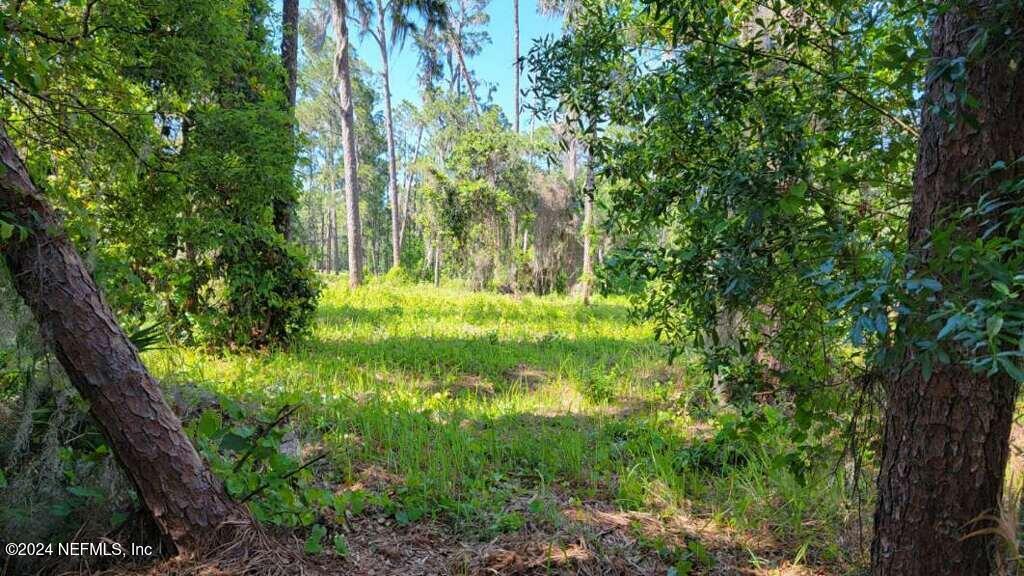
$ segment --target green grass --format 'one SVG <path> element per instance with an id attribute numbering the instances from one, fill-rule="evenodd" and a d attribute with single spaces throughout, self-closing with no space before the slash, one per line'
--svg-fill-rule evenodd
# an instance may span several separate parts
<path id="1" fill-rule="evenodd" d="M 696 370 L 668 364 L 665 349 L 654 341 L 650 327 L 631 322 L 625 300 L 598 298 L 589 308 L 567 297 L 521 298 L 420 285 L 402 286 L 378 282 L 352 292 L 337 278 L 325 289 L 316 326 L 308 341 L 285 352 L 214 355 L 196 349 L 176 348 L 146 353 L 146 362 L 165 382 L 193 382 L 248 404 L 272 407 L 288 402 L 302 402 L 302 440 L 328 450 L 332 485 L 351 485 L 371 465 L 397 478 L 393 496 L 405 519 L 436 517 L 467 538 L 487 538 L 498 532 L 519 530 L 525 518 L 510 505 L 525 498 L 538 503 L 525 512 L 535 524 L 552 523 L 559 514 L 541 503 L 556 493 L 562 502 L 603 501 L 627 510 L 647 511 L 665 517 L 683 513 L 716 519 L 739 530 L 768 530 L 788 542 L 826 552 L 842 522 L 836 479 L 813 476 L 805 486 L 757 458 L 717 473 L 680 463 L 679 455 L 707 434 L 708 425 L 692 415 L 712 412 L 705 400 L 703 410 L 689 410 L 707 395 Z"/>

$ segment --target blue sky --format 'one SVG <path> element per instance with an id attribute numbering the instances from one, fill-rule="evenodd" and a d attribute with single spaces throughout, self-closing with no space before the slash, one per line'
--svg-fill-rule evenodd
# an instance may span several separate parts
<path id="1" fill-rule="evenodd" d="M 477 90 L 481 98 L 486 98 L 489 89 L 494 87 L 493 100 L 503 109 L 511 122 L 514 98 L 514 85 L 513 4 L 512 0 L 491 0 L 488 10 L 490 21 L 487 27 L 492 42 L 467 62 L 481 84 Z M 401 52 L 392 52 L 390 58 L 393 101 L 396 107 L 403 100 L 408 100 L 417 104 L 421 103 L 417 83 L 417 56 L 414 43 L 409 39 Z M 535 40 L 547 36 L 557 36 L 561 34 L 561 18 L 552 18 L 538 14 L 535 0 L 520 0 L 520 34 L 521 54 L 525 56 Z M 356 37 L 354 43 L 358 56 L 376 71 L 380 72 L 380 59 L 379 50 L 372 38 L 368 35 L 362 39 Z M 530 113 L 524 109 L 521 119 L 522 129 L 529 130 L 531 117 Z M 520 84 L 525 89 L 530 83 L 525 65 Z M 303 0 L 301 6 L 304 11 L 311 2 Z"/>

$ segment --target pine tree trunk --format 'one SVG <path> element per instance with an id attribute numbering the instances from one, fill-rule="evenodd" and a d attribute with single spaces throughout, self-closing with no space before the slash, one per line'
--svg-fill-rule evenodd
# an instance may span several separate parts
<path id="1" fill-rule="evenodd" d="M 299 0 L 282 0 L 282 29 L 281 52 L 282 63 L 286 72 L 286 97 L 289 111 L 294 115 L 297 93 L 298 24 L 299 12 Z M 275 229 L 287 239 L 291 237 L 291 220 L 293 207 L 290 203 L 278 200 L 273 203 Z M 295 137 L 290 130 L 288 137 Z"/>
<path id="2" fill-rule="evenodd" d="M 458 67 L 460 72 L 459 76 L 465 79 L 468 93 L 474 112 L 479 115 L 481 110 L 475 89 L 466 61 L 462 45 L 461 30 L 457 30 L 454 32 L 450 32 L 451 42 L 451 48 L 454 53 Z M 461 95 L 461 86 L 459 91 Z"/>
<path id="3" fill-rule="evenodd" d="M 334 70 L 335 78 L 339 85 L 339 100 L 341 123 L 342 142 L 344 149 L 344 174 L 346 201 L 346 222 L 348 251 L 349 283 L 352 288 L 362 285 L 363 275 L 363 252 L 361 226 L 359 214 L 359 184 L 357 176 L 357 158 L 354 103 L 351 80 L 350 42 L 347 19 L 347 0 L 332 0 L 333 12 L 332 17 L 336 43 L 336 52 L 334 60 Z"/>
<path id="4" fill-rule="evenodd" d="M 117 323 L 112 312 L 61 226 L 57 215 L 30 178 L 22 160 L 0 124 L 0 212 L 12 213 L 14 221 L 30 231 L 24 241 L 15 237 L 0 245 L 16 289 L 27 304 L 73 385 L 89 405 L 89 410 L 158 526 L 182 555 L 189 555 L 225 535 L 217 532 L 227 521 L 248 519 L 246 514 L 229 499 L 219 480 L 212 475 L 183 431 L 181 423 L 162 398 L 159 385 L 147 371 L 136 350 Z"/>
<path id="5" fill-rule="evenodd" d="M 508 244 L 509 258 L 509 286 L 514 293 L 518 294 L 518 285 L 517 278 L 518 274 L 517 259 L 518 229 L 518 211 L 514 207 L 510 209 L 509 218 L 509 240 Z"/>
<path id="6" fill-rule="evenodd" d="M 405 195 L 405 201 L 402 209 L 399 230 L 399 248 L 400 250 L 405 238 L 405 231 L 408 224 L 412 206 L 413 172 L 407 166 L 404 189 Z M 419 156 L 424 128 L 421 124 L 418 129 L 416 142 L 410 164 L 416 161 Z"/>
<path id="7" fill-rule="evenodd" d="M 297 94 L 298 44 L 299 0 L 282 0 L 282 31 L 281 52 L 282 62 L 286 72 L 286 94 L 289 110 L 295 110 Z"/>
<path id="8" fill-rule="evenodd" d="M 393 123 L 392 98 L 390 86 L 390 78 L 385 21 L 384 0 L 377 0 L 377 33 L 382 62 L 382 79 L 384 95 L 384 106 L 385 126 L 388 161 L 388 190 L 391 209 L 391 217 L 392 267 L 400 265 L 401 240 L 400 229 L 400 212 L 398 199 L 397 164 Z"/>
<path id="9" fill-rule="evenodd" d="M 998 514 L 1017 386 L 1002 373 L 990 378 L 972 372 L 958 364 L 939 365 L 927 380 L 911 356 L 902 374 L 889 384 L 872 553 L 873 574 L 906 576 L 985 575 L 994 572 L 992 553 L 998 539 L 989 533 L 963 538 L 972 531 L 992 526 L 991 522 L 977 522 L 984 514 Z M 977 126 L 964 122 L 961 114 L 954 129 L 931 106 L 955 88 L 942 76 L 930 82 L 925 99 L 909 229 L 911 250 L 920 258 L 920 272 L 929 273 L 926 241 L 939 218 L 975 204 L 981 195 L 995 190 L 1000 181 L 1022 177 L 1020 168 L 1011 168 L 972 185 L 973 176 L 1001 160 L 1009 164 L 1024 154 L 1021 126 L 1024 119 L 1024 75 L 1012 68 L 1007 54 L 988 54 L 983 61 L 967 63 L 966 89 L 981 103 L 974 112 Z M 969 1 L 937 16 L 932 33 L 932 57 L 943 59 L 966 56 L 969 42 L 983 19 L 993 17 L 999 2 Z M 1017 3 L 1010 19 L 1003 23 L 1009 38 L 1024 35 L 1024 13 Z M 973 237 L 977 223 L 964 223 L 961 238 Z M 956 285 L 958 278 L 941 278 L 948 287 L 970 291 L 971 286 Z M 931 310 L 918 310 L 917 315 L 927 316 Z"/>
<path id="10" fill-rule="evenodd" d="M 514 129 L 517 135 L 520 131 L 520 87 L 521 73 L 520 50 L 519 5 L 519 0 L 513 0 L 513 20 L 514 64 Z M 510 279 L 509 284 L 514 293 L 518 293 L 516 251 L 518 226 L 517 211 L 514 207 L 510 209 L 509 228 L 509 242 L 510 264 L 509 269 Z"/>
<path id="11" fill-rule="evenodd" d="M 338 249 L 339 243 L 337 229 L 336 206 L 333 199 L 328 208 L 328 264 L 327 268 L 329 273 L 337 273 L 339 269 L 338 266 Z"/>
<path id="12" fill-rule="evenodd" d="M 517 135 L 520 131 L 520 80 L 521 74 L 520 51 L 519 9 L 519 0 L 513 0 L 513 28 L 514 54 L 515 58 L 514 67 L 514 73 L 515 77 L 514 84 L 514 128 Z"/>
<path id="13" fill-rule="evenodd" d="M 315 224 L 315 219 L 319 217 L 319 226 L 313 226 L 316 230 L 315 239 L 315 243 L 316 250 L 311 252 L 317 255 L 317 267 L 318 271 L 323 271 L 325 262 L 326 246 L 325 236 L 326 234 L 326 207 L 322 202 L 318 200 L 316 206 L 316 213 L 311 213 L 311 219 Z"/>

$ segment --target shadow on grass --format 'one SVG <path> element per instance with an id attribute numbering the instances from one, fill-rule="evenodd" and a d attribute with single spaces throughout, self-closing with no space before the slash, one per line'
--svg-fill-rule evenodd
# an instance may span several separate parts
<path id="1" fill-rule="evenodd" d="M 313 365 L 339 361 L 355 366 L 416 374 L 437 381 L 457 380 L 466 374 L 490 379 L 494 385 L 520 383 L 530 388 L 561 375 L 576 378 L 596 377 L 614 369 L 626 374 L 644 357 L 648 358 L 658 352 L 653 344 L 646 346 L 630 341 L 601 338 L 568 339 L 556 337 L 534 342 L 519 340 L 502 340 L 494 336 L 468 337 L 435 337 L 401 336 L 374 340 L 363 338 L 318 338 L 308 343 L 299 360 Z"/>
<path id="2" fill-rule="evenodd" d="M 776 538 L 765 529 L 743 534 L 708 517 L 698 518 L 680 508 L 667 516 L 661 504 L 669 493 L 681 499 L 695 496 L 680 477 L 693 474 L 665 463 L 680 462 L 672 457 L 692 440 L 685 434 L 651 425 L 648 420 L 614 415 L 509 413 L 494 417 L 474 417 L 458 408 L 446 413 L 419 409 L 407 402 L 395 402 L 376 396 L 348 405 L 338 423 L 345 438 L 359 437 L 358 446 L 347 446 L 348 469 L 356 471 L 350 482 L 394 495 L 396 510 L 422 518 L 440 519 L 474 549 L 489 541 L 491 546 L 478 550 L 479 573 L 541 574 L 546 556 L 554 555 L 556 575 L 587 566 L 598 573 L 654 574 L 688 559 L 695 567 L 693 574 L 732 573 L 755 566 L 758 574 L 841 574 L 829 561 L 810 561 L 819 567 L 814 572 L 792 571 L 794 558 L 801 555 L 789 537 Z M 634 571 L 608 571 L 624 558 L 637 560 Z M 542 570 L 503 571 L 505 561 Z M 556 552 L 578 544 L 589 554 L 575 555 Z M 828 540 L 824 534 L 821 542 L 807 543 L 812 558 Z"/>
<path id="3" fill-rule="evenodd" d="M 404 313 L 404 309 L 397 305 L 393 305 L 381 308 L 367 308 L 348 305 L 334 306 L 321 305 L 318 312 L 318 321 L 325 324 L 365 324 L 378 325 L 394 318 L 401 317 Z"/>
<path id="4" fill-rule="evenodd" d="M 560 321 L 569 320 L 584 324 L 588 322 L 620 322 L 624 324 L 632 321 L 629 312 L 623 305 L 607 302 L 594 302 L 586 307 L 572 301 L 553 302 L 529 299 L 516 300 L 510 297 L 492 295 L 492 298 L 481 297 L 471 298 L 455 303 L 438 295 L 436 305 L 405 308 L 396 304 L 378 308 L 321 303 L 319 310 L 320 323 L 366 323 L 376 325 L 396 317 L 403 316 L 440 321 L 451 320 L 463 322 L 474 325 L 497 324 L 502 322 L 531 324 L 540 321 Z"/>

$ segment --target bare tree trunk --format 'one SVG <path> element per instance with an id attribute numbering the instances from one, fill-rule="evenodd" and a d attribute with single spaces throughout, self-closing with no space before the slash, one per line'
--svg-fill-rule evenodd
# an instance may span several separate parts
<path id="1" fill-rule="evenodd" d="M 327 232 L 328 228 L 327 221 L 327 208 L 325 205 L 321 213 L 321 234 L 318 240 L 321 249 L 320 254 L 320 271 L 326 271 L 329 251 L 329 244 L 327 238 Z"/>
<path id="2" fill-rule="evenodd" d="M 289 109 L 294 110 L 296 104 L 297 92 L 298 29 L 299 13 L 299 0 L 282 0 L 282 35 L 281 52 L 282 60 L 286 73 L 286 93 Z"/>
<path id="3" fill-rule="evenodd" d="M 391 214 L 392 266 L 398 266 L 400 262 L 401 241 L 400 232 L 400 214 L 398 198 L 397 177 L 397 160 L 396 156 L 393 123 L 392 101 L 385 20 L 385 0 L 378 0 L 376 4 L 377 10 L 377 38 L 382 60 L 382 76 L 384 96 L 384 108 L 385 126 L 388 160 L 388 190 L 391 207 Z"/>
<path id="4" fill-rule="evenodd" d="M 995 567 L 992 554 L 998 539 L 990 532 L 965 537 L 969 532 L 991 527 L 991 522 L 978 521 L 983 514 L 998 514 L 1017 387 L 1012 379 L 1001 373 L 991 377 L 972 372 L 960 363 L 939 364 L 927 379 L 910 350 L 903 372 L 889 384 L 872 553 L 872 573 L 876 576 L 990 575 Z M 931 107 L 957 88 L 941 75 L 930 82 L 924 104 L 909 230 L 912 254 L 919 257 L 919 270 L 928 273 L 930 256 L 926 247 L 930 234 L 943 215 L 960 213 L 1005 181 L 1021 177 L 1023 171 L 1012 162 L 1024 155 L 1021 121 L 1024 117 L 1024 74 L 1010 65 L 1014 58 L 991 49 L 982 61 L 967 60 L 965 85 L 980 104 L 973 111 L 976 124 L 959 119 L 955 127 Z M 1020 4 L 975 0 L 956 5 L 936 18 L 932 34 L 932 55 L 940 61 L 966 56 L 975 33 L 999 17 L 1007 38 L 1024 35 L 1024 12 Z M 972 184 L 974 177 L 1000 160 L 1010 167 Z M 979 222 L 968 222 L 960 227 L 963 239 L 975 237 Z M 973 289 L 954 276 L 941 279 L 956 290 Z M 914 310 L 917 316 L 926 317 L 932 310 Z"/>
<path id="5" fill-rule="evenodd" d="M 402 216 L 400 221 L 399 234 L 399 250 L 403 244 L 405 237 L 405 231 L 409 218 L 412 202 L 412 195 L 413 175 L 412 171 L 407 168 L 408 174 L 406 175 L 404 188 L 405 194 L 405 202 L 402 209 Z M 424 128 L 420 124 L 417 134 L 416 143 L 412 157 L 414 163 L 420 151 Z"/>
<path id="6" fill-rule="evenodd" d="M 282 62 L 286 72 L 286 94 L 289 111 L 294 115 L 296 101 L 297 85 L 298 27 L 299 9 L 298 0 L 282 0 L 282 30 L 281 53 Z M 273 208 L 275 229 L 287 239 L 292 237 L 291 220 L 293 207 L 290 203 L 282 201 L 275 201 Z M 289 137 L 295 137 L 290 127 Z"/>
<path id="7" fill-rule="evenodd" d="M 461 77 L 465 79 L 469 96 L 471 102 L 475 113 L 479 115 L 481 110 L 477 97 L 474 85 L 466 62 L 462 46 L 461 28 L 449 32 L 451 49 L 455 56 L 457 61 Z"/>
<path id="8" fill-rule="evenodd" d="M 424 234 L 425 254 L 425 265 L 424 272 L 432 274 L 433 269 L 434 243 L 431 235 Z"/>
<path id="9" fill-rule="evenodd" d="M 566 176 L 569 181 L 570 189 L 575 193 L 575 185 L 578 172 L 577 167 L 577 141 L 570 131 L 568 135 L 569 139 L 566 155 Z"/>
<path id="10" fill-rule="evenodd" d="M 521 73 L 520 50 L 519 7 L 519 0 L 513 0 L 513 22 L 514 62 L 514 128 L 516 133 L 520 133 L 520 85 Z M 509 248 L 510 264 L 509 268 L 510 280 L 509 284 L 513 291 L 518 294 L 516 251 L 518 227 L 517 211 L 514 207 L 510 209 L 509 226 Z"/>
<path id="11" fill-rule="evenodd" d="M 584 305 L 589 305 L 593 275 L 592 250 L 593 222 L 593 196 L 595 192 L 595 183 L 593 169 L 593 157 L 588 153 L 588 168 L 584 193 L 583 244 L 582 283 L 582 296 Z"/>
<path id="12" fill-rule="evenodd" d="M 332 18 L 336 42 L 336 52 L 334 60 L 334 74 L 339 86 L 338 90 L 342 136 L 345 162 L 344 171 L 346 201 L 347 241 L 348 247 L 349 283 L 352 288 L 362 285 L 363 275 L 363 254 L 361 224 L 359 214 L 359 184 L 357 174 L 357 158 L 354 104 L 351 81 L 350 42 L 347 19 L 347 0 L 332 0 L 333 11 Z"/>
<path id="13" fill-rule="evenodd" d="M 155 522 L 181 554 L 188 555 L 218 539 L 218 531 L 228 520 L 247 520 L 247 515 L 229 499 L 220 482 L 211 474 L 183 431 L 181 423 L 162 398 L 159 386 L 145 368 L 136 350 L 117 323 L 112 312 L 63 229 L 58 217 L 32 181 L 20 156 L 0 124 L 0 212 L 6 212 L 30 232 L 22 242 L 16 237 L 0 245 L 16 290 L 28 305 L 73 385 L 89 405 L 89 409 Z"/>
<path id="14" fill-rule="evenodd" d="M 519 0 L 513 0 L 513 21 L 514 55 L 515 57 L 514 70 L 515 79 L 514 84 L 514 127 L 517 134 L 520 132 L 520 81 L 521 73 L 520 50 L 519 11 Z"/>
<path id="15" fill-rule="evenodd" d="M 326 157 L 326 165 L 329 172 L 328 176 L 329 188 L 327 207 L 326 247 L 327 263 L 327 272 L 334 273 L 339 271 L 338 261 L 339 243 L 337 228 L 337 203 L 338 199 L 337 170 L 335 159 L 334 137 L 328 139 L 328 145 Z"/>
<path id="16" fill-rule="evenodd" d="M 434 287 L 440 287 L 441 256 L 440 240 L 435 243 L 434 250 L 434 267 L 433 271 L 434 279 Z"/>
<path id="17" fill-rule="evenodd" d="M 336 205 L 332 198 L 328 208 L 328 232 L 327 236 L 328 240 L 328 272 L 335 273 L 339 271 L 338 266 L 338 245 L 339 247 L 337 228 Z"/>
<path id="18" fill-rule="evenodd" d="M 518 222 L 518 212 L 514 207 L 510 209 L 509 220 L 509 240 L 508 244 L 509 256 L 509 286 L 515 294 L 519 292 L 517 278 L 518 273 L 517 262 Z"/>

